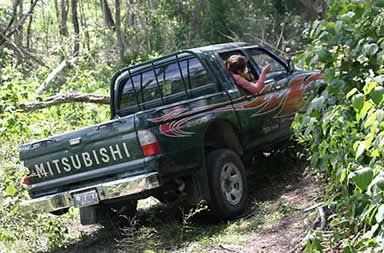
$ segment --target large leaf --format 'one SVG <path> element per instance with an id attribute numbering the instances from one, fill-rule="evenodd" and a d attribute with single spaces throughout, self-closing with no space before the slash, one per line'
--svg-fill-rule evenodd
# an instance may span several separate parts
<path id="1" fill-rule="evenodd" d="M 377 222 L 380 223 L 384 220 L 384 205 L 380 205 L 380 207 L 379 207 L 375 216 Z"/>
<path id="2" fill-rule="evenodd" d="M 354 109 L 358 112 L 363 108 L 364 102 L 365 98 L 364 100 L 364 95 L 359 93 L 359 94 L 354 95 L 352 98 L 352 104 Z"/>
<path id="3" fill-rule="evenodd" d="M 375 87 L 371 92 L 370 95 L 372 99 L 376 105 L 379 105 L 382 100 L 383 100 L 384 94 L 384 87 L 380 86 Z"/>
<path id="4" fill-rule="evenodd" d="M 372 168 L 368 167 L 358 167 L 360 168 L 352 173 L 351 172 L 352 179 L 357 187 L 362 191 L 367 190 L 368 187 L 372 181 L 374 176 L 374 172 Z"/>

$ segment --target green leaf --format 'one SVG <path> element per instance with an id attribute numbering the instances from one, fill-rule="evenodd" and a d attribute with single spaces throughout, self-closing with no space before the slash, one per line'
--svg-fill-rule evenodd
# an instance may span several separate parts
<path id="1" fill-rule="evenodd" d="M 347 99 L 353 95 L 357 92 L 358 92 L 358 89 L 356 88 L 354 88 L 348 92 L 346 96 Z"/>
<path id="2" fill-rule="evenodd" d="M 356 171 L 352 173 L 352 179 L 358 188 L 363 191 L 366 190 L 372 181 L 373 180 L 374 172 L 372 168 L 368 167 L 362 167 Z"/>
<path id="3" fill-rule="evenodd" d="M 317 52 L 318 58 L 318 60 L 322 62 L 327 63 L 331 61 L 332 61 L 332 55 L 327 49 L 323 48 L 322 48 Z"/>
<path id="4" fill-rule="evenodd" d="M 366 145 L 365 146 L 365 141 L 361 141 L 360 143 L 359 141 L 359 145 L 356 151 L 356 155 L 355 158 L 356 160 L 364 153 Z"/>
<path id="5" fill-rule="evenodd" d="M 8 185 L 6 189 L 6 193 L 7 195 L 12 197 L 16 195 L 17 191 L 16 186 L 15 188 L 14 184 L 9 184 L 11 185 Z"/>
<path id="6" fill-rule="evenodd" d="M 369 191 L 373 190 L 372 189 L 372 187 L 377 186 L 377 188 L 381 190 L 382 191 L 384 191 L 384 176 L 383 176 L 379 174 L 379 175 L 375 177 L 368 187 Z"/>
<path id="7" fill-rule="evenodd" d="M 365 117 L 365 116 L 369 110 L 373 107 L 373 104 L 370 103 L 366 101 L 364 101 L 363 108 L 359 112 L 357 116 L 357 118 L 358 122 L 361 118 Z"/>
<path id="8" fill-rule="evenodd" d="M 379 105 L 382 100 L 383 100 L 384 94 L 384 87 L 380 86 L 378 86 L 374 88 L 372 92 L 371 90 L 370 96 L 376 105 Z"/>
<path id="9" fill-rule="evenodd" d="M 377 44 L 373 43 L 371 44 L 365 44 L 363 47 L 363 53 L 369 56 L 372 56 L 376 54 L 379 48 L 379 46 Z"/>
<path id="10" fill-rule="evenodd" d="M 384 110 L 380 109 L 379 108 L 376 112 L 376 117 L 378 122 L 381 123 L 383 121 L 384 117 Z"/>
<path id="11" fill-rule="evenodd" d="M 364 102 L 365 98 L 364 100 L 364 95 L 359 93 L 359 94 L 354 95 L 352 98 L 352 104 L 354 109 L 358 112 L 363 108 Z"/>
<path id="12" fill-rule="evenodd" d="M 381 206 L 379 207 L 375 216 L 377 222 L 380 223 L 384 220 L 384 203 L 383 205 L 379 205 Z"/>
<path id="13" fill-rule="evenodd" d="M 350 23 L 351 23 L 353 18 L 355 15 L 355 13 L 353 12 L 348 12 L 348 13 L 341 15 L 340 18 L 343 22 Z"/>
<path id="14" fill-rule="evenodd" d="M 370 93 L 377 85 L 377 83 L 375 82 L 371 82 L 367 84 L 363 87 L 364 94 L 366 95 Z"/>
<path id="15" fill-rule="evenodd" d="M 364 128 L 366 128 L 366 129 L 372 125 L 376 120 L 377 115 L 375 114 L 377 113 L 373 113 L 367 120 L 364 124 Z"/>

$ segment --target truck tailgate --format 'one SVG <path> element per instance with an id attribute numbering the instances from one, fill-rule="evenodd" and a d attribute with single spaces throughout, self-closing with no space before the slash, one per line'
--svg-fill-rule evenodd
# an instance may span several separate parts
<path id="1" fill-rule="evenodd" d="M 32 143 L 22 145 L 20 151 L 20 158 L 24 164 L 30 171 L 29 179 L 32 185 L 47 185 L 43 182 L 54 182 L 55 186 L 59 186 L 69 182 L 73 183 L 80 180 L 85 180 L 133 170 L 137 167 L 143 167 L 142 152 L 137 137 L 135 127 L 135 115 L 131 115 L 126 117 L 113 120 L 101 124 L 67 133 Z M 77 175 L 82 175 L 81 179 L 76 180 Z M 66 178 L 72 180 L 64 180 Z"/>

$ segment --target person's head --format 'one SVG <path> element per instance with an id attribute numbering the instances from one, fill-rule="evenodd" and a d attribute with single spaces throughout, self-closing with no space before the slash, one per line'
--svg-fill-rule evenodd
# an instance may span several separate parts
<path id="1" fill-rule="evenodd" d="M 233 73 L 237 74 L 242 75 L 247 73 L 247 66 L 248 60 L 245 56 L 241 55 L 232 55 L 227 59 L 226 64 L 227 68 Z"/>

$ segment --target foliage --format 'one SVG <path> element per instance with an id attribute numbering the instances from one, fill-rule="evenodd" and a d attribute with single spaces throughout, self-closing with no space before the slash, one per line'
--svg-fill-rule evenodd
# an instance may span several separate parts
<path id="1" fill-rule="evenodd" d="M 25 23 L 12 35 L 8 37 L 13 46 L 6 45 L 0 39 L 0 236 L 0 250 L 24 252 L 52 248 L 65 244 L 67 239 L 66 229 L 60 219 L 49 214 L 26 214 L 20 207 L 20 201 L 28 198 L 26 189 L 23 183 L 26 172 L 18 157 L 18 148 L 21 144 L 102 122 L 109 118 L 108 106 L 99 106 L 87 104 L 65 104 L 25 114 L 19 109 L 22 104 L 34 101 L 42 101 L 52 95 L 59 93 L 77 92 L 103 94 L 109 94 L 109 82 L 115 70 L 123 66 L 137 63 L 144 60 L 184 48 L 237 40 L 265 43 L 278 48 L 285 52 L 300 50 L 306 42 L 291 38 L 301 37 L 301 30 L 308 25 L 301 20 L 301 9 L 295 5 L 295 0 L 283 1 L 279 0 L 271 1 L 257 0 L 235 1 L 221 0 L 205 1 L 201 9 L 197 9 L 199 0 L 189 0 L 185 1 L 167 0 L 139 1 L 135 0 L 121 1 L 121 27 L 123 40 L 125 45 L 124 57 L 121 62 L 115 29 L 104 25 L 100 2 L 96 0 L 77 1 L 80 27 L 80 56 L 73 60 L 72 51 L 74 36 L 71 7 L 67 5 L 68 9 L 67 21 L 68 35 L 61 34 L 62 11 L 59 4 L 72 1 L 56 1 L 38 0 L 32 16 L 25 17 Z M 5 35 L 12 19 L 14 28 L 30 7 L 30 1 L 1 1 L 0 6 L 0 32 Z M 36 92 L 47 77 L 64 59 L 71 63 L 51 81 L 49 87 L 40 93 Z M 25 9 L 12 7 L 16 4 L 22 2 Z M 111 1 L 106 1 L 110 5 L 112 13 L 116 13 Z M 191 21 L 195 18 L 196 34 L 192 36 L 195 31 Z M 21 57 L 20 49 L 28 53 Z M 183 229 L 187 229 L 189 225 L 186 220 Z M 14 13 L 17 8 L 19 14 Z"/>
<path id="2" fill-rule="evenodd" d="M 310 139 L 311 163 L 316 173 L 322 173 L 329 185 L 325 198 L 329 208 L 333 213 L 329 218 L 332 231 L 330 238 L 324 239 L 319 235 L 307 244 L 307 249 L 321 249 L 320 240 L 324 248 L 343 249 L 343 252 L 358 252 L 367 251 L 382 252 L 384 248 L 384 229 L 383 225 L 384 213 L 383 185 L 384 179 L 383 161 L 384 127 L 383 115 L 384 99 L 383 87 L 384 75 L 384 41 L 382 37 L 384 30 L 384 14 L 382 1 L 360 1 L 348 0 L 336 1 L 330 0 L 329 5 L 329 21 L 315 21 L 311 34 L 313 41 L 301 58 L 302 63 L 313 68 L 317 65 L 325 74 L 325 80 L 328 85 L 320 97 L 312 101 L 306 114 L 298 116 L 294 125 L 296 135 L 303 140 Z"/>
<path id="3" fill-rule="evenodd" d="M 66 228 L 59 219 L 48 214 L 26 213 L 20 207 L 21 200 L 28 199 L 23 180 L 27 173 L 18 159 L 18 148 L 21 144 L 90 125 L 107 120 L 109 115 L 107 106 L 103 107 L 93 105 L 75 104 L 68 104 L 45 109 L 37 112 L 23 113 L 18 109 L 19 105 L 35 99 L 44 99 L 44 94 L 42 98 L 34 93 L 40 82 L 38 74 L 44 74 L 48 70 L 38 69 L 33 75 L 24 75 L 22 65 L 19 69 L 10 65 L 0 69 L 0 154 L 0 248 L 10 251 L 14 250 L 22 252 L 32 251 L 36 249 L 44 249 L 44 247 L 56 247 L 62 245 L 66 239 Z M 99 80 L 103 80 L 102 76 L 107 74 L 96 69 L 87 72 L 89 65 L 83 67 L 84 61 L 80 60 L 77 71 L 83 73 L 72 78 L 82 84 L 92 84 L 91 88 L 85 85 L 78 89 L 88 92 L 97 90 L 101 93 L 106 93 L 109 85 L 102 85 Z M 72 90 L 73 82 L 69 81 L 62 89 Z M 110 68 L 98 67 L 110 72 Z"/>

